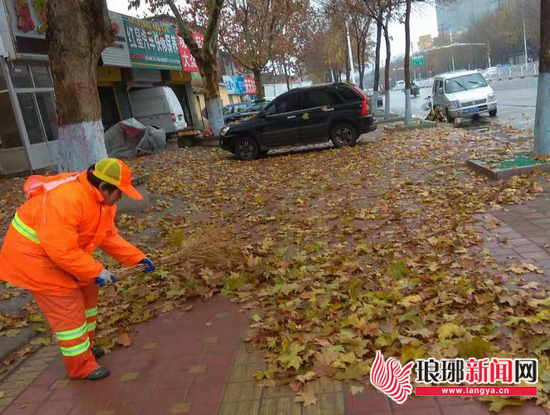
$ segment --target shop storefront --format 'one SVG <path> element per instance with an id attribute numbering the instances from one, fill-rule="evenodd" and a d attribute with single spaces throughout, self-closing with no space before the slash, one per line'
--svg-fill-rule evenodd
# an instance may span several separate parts
<path id="1" fill-rule="evenodd" d="M 0 116 L 2 131 L 0 135 L 2 151 L 0 155 L 0 173 L 9 174 L 22 170 L 29 169 L 29 164 L 36 170 L 56 164 L 57 158 L 57 140 L 58 136 L 53 85 L 47 61 L 35 61 L 19 60 L 10 64 L 2 62 L 4 78 L 6 88 L 1 95 L 1 106 L 7 111 Z"/>
<path id="2" fill-rule="evenodd" d="M 8 0 L 0 4 L 0 85 L 0 175 L 44 168 L 57 165 L 57 125 L 54 90 L 49 68 L 43 19 L 44 15 L 31 0 Z M 128 92 L 132 89 L 168 85 L 173 88 L 181 103 L 188 125 L 195 125 L 194 119 L 201 116 L 193 107 L 190 73 L 184 73 L 183 65 L 189 71 L 199 71 L 195 63 L 189 59 L 190 54 L 173 27 L 110 12 L 110 18 L 117 33 L 114 45 L 102 52 L 98 68 L 98 90 L 100 98 L 104 128 L 107 129 L 118 122 L 133 116 Z M 15 7 L 16 2 L 27 4 L 25 16 L 20 15 L 20 7 Z M 196 34 L 198 40 L 202 42 L 202 35 Z"/>

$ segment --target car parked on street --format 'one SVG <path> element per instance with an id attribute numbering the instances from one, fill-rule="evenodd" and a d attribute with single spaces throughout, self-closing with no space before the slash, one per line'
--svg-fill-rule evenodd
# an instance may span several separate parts
<path id="1" fill-rule="evenodd" d="M 360 135 L 376 130 L 378 124 L 369 110 L 369 104 L 366 95 L 359 89 L 344 83 L 336 83 L 311 87 L 293 89 L 277 97 L 255 116 L 238 124 L 224 127 L 221 132 L 220 143 L 222 148 L 233 153 L 241 160 L 254 160 L 274 148 L 321 143 L 331 141 L 336 148 L 355 145 Z"/>
<path id="2" fill-rule="evenodd" d="M 225 119 L 226 123 L 227 124 L 246 118 L 253 116 L 267 106 L 271 102 L 268 100 L 257 100 L 252 103 L 248 103 L 247 107 L 241 111 L 237 113 L 233 114 Z"/>
<path id="3" fill-rule="evenodd" d="M 497 116 L 497 100 L 494 91 L 488 84 L 483 75 L 476 71 L 462 70 L 440 74 L 435 77 L 433 87 L 433 106 L 442 108 L 444 114 L 449 122 L 452 123 L 458 118 L 470 118 L 487 112 L 491 117 Z"/>
<path id="4" fill-rule="evenodd" d="M 251 102 L 243 102 L 241 103 L 231 104 L 224 107 L 223 106 L 222 112 L 224 116 L 224 119 L 225 123 L 231 122 L 227 120 L 231 120 L 233 116 L 239 113 L 250 106 Z"/>

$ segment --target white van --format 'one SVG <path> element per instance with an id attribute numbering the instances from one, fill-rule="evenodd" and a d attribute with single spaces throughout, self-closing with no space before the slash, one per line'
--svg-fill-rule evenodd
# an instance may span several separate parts
<path id="1" fill-rule="evenodd" d="M 397 81 L 394 87 L 394 90 L 404 90 L 405 88 L 405 82 L 404 80 L 401 80 Z"/>
<path id="2" fill-rule="evenodd" d="M 456 71 L 440 74 L 435 77 L 433 88 L 433 107 L 440 106 L 449 122 L 453 123 L 456 118 L 470 118 L 483 113 L 488 113 L 491 118 L 497 116 L 497 99 L 494 91 L 488 84 L 485 78 L 477 71 L 460 70 Z"/>
<path id="3" fill-rule="evenodd" d="M 163 130 L 168 134 L 173 134 L 187 127 L 184 116 L 184 113 L 180 103 L 172 89 L 168 87 L 156 87 L 144 89 L 134 90 L 129 93 L 133 113 L 135 118 L 145 126 L 152 126 Z"/>

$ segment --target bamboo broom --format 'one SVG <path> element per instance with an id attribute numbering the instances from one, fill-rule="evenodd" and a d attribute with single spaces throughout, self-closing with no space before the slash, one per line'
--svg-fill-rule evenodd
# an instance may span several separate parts
<path id="1" fill-rule="evenodd" d="M 186 263 L 191 263 L 200 267 L 208 267 L 217 268 L 223 266 L 227 267 L 239 260 L 239 256 L 238 249 L 235 245 L 230 243 L 226 232 L 209 228 L 208 230 L 193 235 L 183 242 L 181 246 L 174 252 L 162 257 L 155 261 L 157 267 L 171 267 Z M 127 268 L 117 272 L 117 277 L 124 278 L 130 278 L 139 275 L 143 272 L 143 265 L 139 264 L 132 267 Z"/>

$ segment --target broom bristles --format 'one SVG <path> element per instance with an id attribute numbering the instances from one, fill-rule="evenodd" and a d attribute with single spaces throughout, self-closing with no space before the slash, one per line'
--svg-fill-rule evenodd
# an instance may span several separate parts
<path id="1" fill-rule="evenodd" d="M 157 267 L 171 267 L 187 262 L 204 267 L 211 267 L 215 268 L 223 265 L 227 266 L 236 260 L 235 246 L 230 244 L 226 233 L 214 230 L 208 230 L 198 234 L 192 235 L 189 239 L 185 240 L 179 248 L 174 252 L 163 257 L 156 261 Z M 140 264 L 122 270 L 117 272 L 117 276 L 124 278 L 137 276 L 143 272 L 143 268 Z"/>

